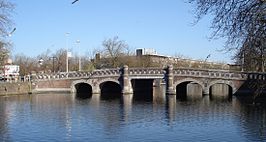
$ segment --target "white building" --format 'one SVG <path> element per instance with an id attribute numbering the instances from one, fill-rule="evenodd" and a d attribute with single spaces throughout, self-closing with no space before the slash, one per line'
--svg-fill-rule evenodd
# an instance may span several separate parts
<path id="1" fill-rule="evenodd" d="M 2 67 L 2 71 L 0 75 L 0 76 L 2 80 L 8 80 L 6 81 L 13 80 L 17 80 L 19 75 L 19 66 L 17 65 L 5 65 Z"/>
<path id="2" fill-rule="evenodd" d="M 157 53 L 155 49 L 149 48 L 142 48 L 140 49 L 136 49 L 136 54 L 137 56 L 146 55 L 157 55 Z"/>

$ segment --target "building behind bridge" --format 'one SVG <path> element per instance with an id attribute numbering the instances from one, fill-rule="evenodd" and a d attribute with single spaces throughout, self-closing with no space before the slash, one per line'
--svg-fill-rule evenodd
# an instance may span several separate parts
<path id="1" fill-rule="evenodd" d="M 154 49 L 149 49 L 144 48 L 140 49 L 136 49 L 136 53 L 132 55 L 128 56 L 122 56 L 117 58 L 117 62 L 118 62 L 117 66 L 113 66 L 109 63 L 110 58 L 106 58 L 101 56 L 100 53 L 96 54 L 95 59 L 93 60 L 96 66 L 96 68 L 104 68 L 119 67 L 125 64 L 131 67 L 164 67 L 170 64 L 176 67 L 192 68 L 213 69 L 234 70 L 240 70 L 240 66 L 238 65 L 232 65 L 220 62 L 210 62 L 206 60 L 198 60 L 188 59 L 176 57 L 167 56 L 163 55 L 159 55 Z"/>

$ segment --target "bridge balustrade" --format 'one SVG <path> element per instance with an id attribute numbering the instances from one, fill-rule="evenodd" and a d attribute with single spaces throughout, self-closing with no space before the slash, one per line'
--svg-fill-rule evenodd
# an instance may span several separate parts
<path id="1" fill-rule="evenodd" d="M 164 74 L 164 70 L 163 69 L 155 68 L 148 68 L 150 69 L 142 68 L 129 68 L 129 74 L 132 75 L 162 75 Z"/>
<path id="2" fill-rule="evenodd" d="M 87 77 L 91 75 L 91 73 L 89 72 L 71 72 L 67 73 L 63 72 L 65 73 L 60 72 L 62 73 L 50 74 L 37 74 L 36 77 L 37 80 L 44 80 L 55 79 L 59 79 L 74 78 L 78 78 Z"/>
<path id="3" fill-rule="evenodd" d="M 250 79 L 254 79 L 265 80 L 266 78 L 266 74 L 264 73 L 252 73 L 234 72 L 230 72 L 227 70 L 210 70 L 198 69 L 194 69 L 176 68 L 178 69 L 173 69 L 173 75 L 176 76 L 198 77 L 207 78 L 217 78 L 230 80 L 234 79 L 241 80 Z M 66 72 L 61 73 L 51 74 L 40 74 L 36 75 L 36 79 L 39 80 L 59 79 L 74 78 L 80 78 L 99 77 L 116 76 L 120 76 L 122 72 L 121 71 L 120 69 L 116 68 L 112 69 L 107 69 L 95 70 L 92 72 L 74 72 L 64 73 Z M 158 68 L 129 68 L 128 71 L 129 75 L 141 75 L 139 76 L 148 75 L 156 75 L 160 76 L 165 74 L 166 73 L 164 69 Z"/>
<path id="4" fill-rule="evenodd" d="M 266 80 L 266 73 L 259 73 L 261 74 L 255 73 L 249 73 L 248 75 L 248 79 L 253 80 Z"/>
<path id="5" fill-rule="evenodd" d="M 92 73 L 93 76 L 98 76 L 102 77 L 107 76 L 116 76 L 120 75 L 119 69 L 105 69 L 101 70 L 94 70 Z"/>
<path id="6" fill-rule="evenodd" d="M 207 70 L 197 70 L 189 69 L 185 69 L 181 68 L 183 69 L 174 69 L 173 72 L 174 75 L 183 76 L 200 77 L 212 78 L 216 78 L 231 79 L 245 79 L 248 77 L 243 73 L 233 73 L 226 71 Z"/>

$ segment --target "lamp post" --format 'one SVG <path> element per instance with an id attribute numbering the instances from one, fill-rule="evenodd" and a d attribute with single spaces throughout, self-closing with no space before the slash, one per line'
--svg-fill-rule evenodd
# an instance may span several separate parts
<path id="1" fill-rule="evenodd" d="M 207 59 L 210 58 L 211 54 L 208 54 L 206 58 L 205 57 L 205 62 L 207 62 Z"/>
<path id="2" fill-rule="evenodd" d="M 12 35 L 16 30 L 16 28 L 12 28 L 14 29 L 8 34 L 9 37 L 13 36 Z"/>
<path id="3" fill-rule="evenodd" d="M 81 61 L 80 54 L 80 50 L 79 43 L 80 45 L 80 40 L 77 40 L 76 43 L 77 43 L 78 53 L 78 71 L 81 71 Z"/>
<path id="4" fill-rule="evenodd" d="M 68 38 L 70 34 L 68 31 L 65 35 L 66 37 L 66 72 L 68 72 Z"/>
<path id="5" fill-rule="evenodd" d="M 41 57 L 38 61 L 39 65 L 43 65 L 43 61 L 44 61 Z"/>
<path id="6" fill-rule="evenodd" d="M 43 73 L 41 72 L 44 72 L 42 70 L 42 66 L 44 61 L 41 57 L 38 61 L 38 63 L 40 68 L 39 72 Z"/>
<path id="7" fill-rule="evenodd" d="M 208 54 L 204 61 L 204 65 L 205 63 L 204 67 L 207 68 L 207 61 L 209 57 L 210 59 L 211 54 Z"/>

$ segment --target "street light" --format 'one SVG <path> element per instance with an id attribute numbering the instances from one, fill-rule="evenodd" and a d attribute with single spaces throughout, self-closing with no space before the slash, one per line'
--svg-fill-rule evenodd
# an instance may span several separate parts
<path id="1" fill-rule="evenodd" d="M 80 49 L 79 44 L 80 46 L 80 40 L 77 40 L 76 43 L 77 43 L 78 53 L 78 71 L 81 71 L 81 62 L 80 53 Z"/>
<path id="2" fill-rule="evenodd" d="M 9 37 L 13 36 L 12 35 L 16 30 L 16 28 L 12 28 L 14 29 L 8 34 Z"/>
<path id="3" fill-rule="evenodd" d="M 70 34 L 68 31 L 65 35 L 66 37 L 66 72 L 68 72 L 68 38 Z"/>
<path id="4" fill-rule="evenodd" d="M 52 63 L 53 73 L 55 73 L 54 64 L 55 60 L 58 60 L 58 58 L 53 56 L 54 57 L 49 57 L 49 60 L 52 60 Z M 39 65 L 42 66 L 44 62 L 44 59 L 40 58 L 38 61 Z"/>
<path id="5" fill-rule="evenodd" d="M 39 65 L 43 65 L 43 61 L 44 61 L 41 57 L 38 61 Z"/>
<path id="6" fill-rule="evenodd" d="M 42 66 L 44 61 L 43 58 L 41 58 L 38 60 L 39 68 L 39 73 L 44 73 L 44 71 L 42 70 L 44 70 Z"/>
<path id="7" fill-rule="evenodd" d="M 209 57 L 210 59 L 211 54 L 208 54 L 204 61 L 204 66 L 203 64 L 204 68 L 207 68 L 207 61 Z"/>
<path id="8" fill-rule="evenodd" d="M 210 59 L 211 54 L 208 54 L 206 58 L 205 59 L 205 63 L 209 57 Z"/>

